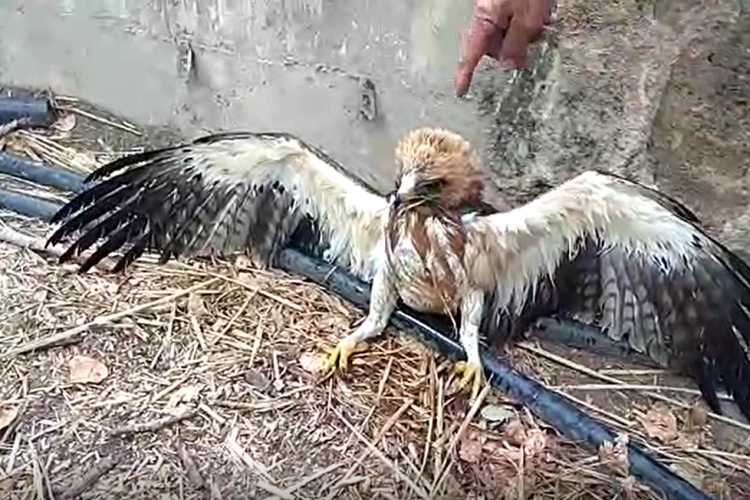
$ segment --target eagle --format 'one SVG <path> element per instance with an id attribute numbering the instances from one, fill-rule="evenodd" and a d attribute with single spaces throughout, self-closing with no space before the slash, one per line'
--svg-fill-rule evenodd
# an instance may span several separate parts
<path id="1" fill-rule="evenodd" d="M 592 170 L 583 172 L 521 206 L 498 211 L 483 198 L 488 173 L 469 142 L 454 131 L 426 127 L 408 131 L 396 142 L 395 155 L 397 174 L 394 189 L 384 196 L 314 145 L 288 133 L 229 132 L 209 135 L 184 143 L 122 157 L 98 168 L 86 178 L 86 187 L 55 214 L 52 223 L 59 224 L 47 241 L 48 245 L 71 241 L 59 261 L 64 262 L 92 248 L 78 269 L 84 273 L 114 251 L 120 255 L 112 271 L 121 272 L 147 250 L 157 252 L 163 264 L 173 257 L 227 256 L 243 252 L 262 266 L 272 266 L 279 250 L 290 244 L 312 253 L 372 285 L 370 302 L 364 321 L 328 352 L 327 365 L 330 371 L 346 371 L 350 358 L 383 332 L 399 302 L 421 312 L 450 318 L 466 356 L 455 364 L 461 387 L 475 398 L 485 378 L 478 348 L 481 340 L 500 346 L 511 341 L 539 318 L 555 316 L 584 321 L 665 367 L 695 378 L 702 395 L 713 411 L 721 413 L 717 392 L 720 384 L 730 393 L 744 415 L 750 418 L 750 270 L 739 258 L 703 230 L 698 219 L 687 208 L 661 192 L 616 175 Z"/>

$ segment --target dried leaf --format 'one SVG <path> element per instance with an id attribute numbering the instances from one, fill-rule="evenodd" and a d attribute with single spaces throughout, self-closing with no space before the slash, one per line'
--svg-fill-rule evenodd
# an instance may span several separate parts
<path id="1" fill-rule="evenodd" d="M 469 463 L 477 463 L 481 458 L 484 446 L 484 438 L 478 433 L 471 432 L 462 439 L 461 439 L 458 452 L 460 459 L 461 459 Z"/>
<path id="2" fill-rule="evenodd" d="M 108 369 L 104 364 L 92 358 L 84 356 L 75 356 L 69 361 L 70 383 L 96 383 L 100 382 L 106 378 L 108 374 Z"/>
<path id="3" fill-rule="evenodd" d="M 666 443 L 676 440 L 679 436 L 677 429 L 677 421 L 675 415 L 667 405 L 657 404 L 648 410 L 645 414 L 641 413 L 637 415 L 637 418 L 643 426 L 649 436 L 660 440 Z"/>
<path id="4" fill-rule="evenodd" d="M 7 427 L 14 421 L 18 414 L 18 408 L 0 408 L 0 430 L 1 430 Z"/>
<path id="5" fill-rule="evenodd" d="M 522 421 L 517 417 L 513 417 L 504 428 L 504 434 L 508 439 L 509 443 L 513 445 L 520 446 L 524 443 L 527 437 L 527 431 Z"/>
<path id="6" fill-rule="evenodd" d="M 480 412 L 481 416 L 486 420 L 494 424 L 502 424 L 512 417 L 514 414 L 513 410 L 505 406 L 493 405 L 490 404 L 483 407 Z"/>
<path id="7" fill-rule="evenodd" d="M 197 319 L 206 313 L 206 308 L 203 299 L 199 293 L 190 293 L 188 300 L 188 312 Z"/>
<path id="8" fill-rule="evenodd" d="M 528 432 L 523 445 L 525 454 L 529 457 L 535 456 L 545 449 L 547 445 L 547 440 L 548 438 L 546 433 L 540 429 L 533 429 Z"/>
<path id="9" fill-rule="evenodd" d="M 619 434 L 613 442 L 607 441 L 602 443 L 598 451 L 599 458 L 602 462 L 611 466 L 615 471 L 627 476 L 629 469 L 629 463 L 627 446 L 629 439 L 626 434 Z"/>
<path id="10" fill-rule="evenodd" d="M 222 318 L 218 318 L 210 328 L 212 332 L 217 333 L 219 333 L 224 330 L 224 329 L 229 323 L 230 322 L 226 319 Z"/>
<path id="11" fill-rule="evenodd" d="M 324 357 L 318 354 L 306 353 L 299 358 L 299 362 L 304 370 L 310 373 L 318 373 L 322 371 L 325 367 L 326 361 Z"/>
<path id="12" fill-rule="evenodd" d="M 690 429 L 700 429 L 708 423 L 708 410 L 705 404 L 702 400 L 696 400 L 690 408 L 687 420 L 687 427 Z"/>
<path id="13" fill-rule="evenodd" d="M 180 387 L 177 391 L 173 391 L 167 404 L 168 408 L 173 408 L 184 402 L 190 402 L 197 398 L 198 395 L 203 386 L 199 384 L 200 385 L 188 385 Z"/>
<path id="14" fill-rule="evenodd" d="M 59 118 L 52 126 L 53 129 L 57 131 L 66 133 L 72 131 L 75 127 L 77 121 L 75 113 L 68 113 Z"/>

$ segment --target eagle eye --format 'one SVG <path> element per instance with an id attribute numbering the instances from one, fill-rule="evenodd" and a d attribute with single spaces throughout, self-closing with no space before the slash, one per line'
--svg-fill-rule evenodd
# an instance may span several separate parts
<path id="1" fill-rule="evenodd" d="M 438 191 L 445 186 L 445 181 L 442 179 L 432 179 L 422 183 L 420 187 L 422 191 L 429 192 L 433 192 Z"/>

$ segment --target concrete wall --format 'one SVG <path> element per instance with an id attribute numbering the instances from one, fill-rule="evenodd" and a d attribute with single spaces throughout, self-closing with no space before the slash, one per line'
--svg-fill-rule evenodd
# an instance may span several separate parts
<path id="1" fill-rule="evenodd" d="M 470 16 L 471 0 L 0 0 L 0 82 L 51 88 L 56 92 L 76 95 L 144 125 L 173 125 L 189 136 L 222 129 L 283 130 L 296 133 L 322 147 L 381 189 L 391 188 L 395 139 L 406 129 L 422 125 L 445 126 L 464 134 L 483 152 L 495 179 L 512 201 L 524 200 L 542 187 L 556 184 L 587 168 L 613 170 L 654 185 L 686 202 L 717 233 L 750 252 L 750 0 L 567 0 L 559 2 L 557 32 L 535 47 L 535 65 L 511 79 L 509 73 L 485 61 L 468 100 L 453 98 L 452 77 L 458 60 L 459 32 Z M 366 103 L 375 88 L 376 110 Z"/>
<path id="2" fill-rule="evenodd" d="M 172 125 L 189 135 L 224 129 L 279 130 L 294 132 L 314 142 L 382 188 L 391 186 L 393 141 L 408 128 L 424 125 L 443 125 L 456 130 L 483 147 L 490 118 L 478 115 L 472 102 L 452 97 L 452 76 L 458 60 L 459 29 L 470 16 L 471 1 L 448 0 L 3 0 L 0 4 L 0 81 L 7 84 L 51 87 L 55 92 L 79 96 L 139 123 L 150 125 Z M 495 72 L 491 78 L 505 78 L 504 72 Z M 376 110 L 370 103 L 374 87 Z"/>

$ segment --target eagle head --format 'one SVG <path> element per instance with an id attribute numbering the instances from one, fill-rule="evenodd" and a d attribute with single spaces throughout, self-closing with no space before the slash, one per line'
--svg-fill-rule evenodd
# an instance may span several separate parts
<path id="1" fill-rule="evenodd" d="M 429 208 L 440 208 L 450 211 L 460 210 L 462 206 L 470 205 L 481 200 L 483 186 L 479 161 L 467 140 L 455 133 L 443 129 L 431 128 L 421 128 L 406 133 L 400 140 L 396 148 L 395 155 L 399 171 L 393 203 L 399 205 Z"/>

